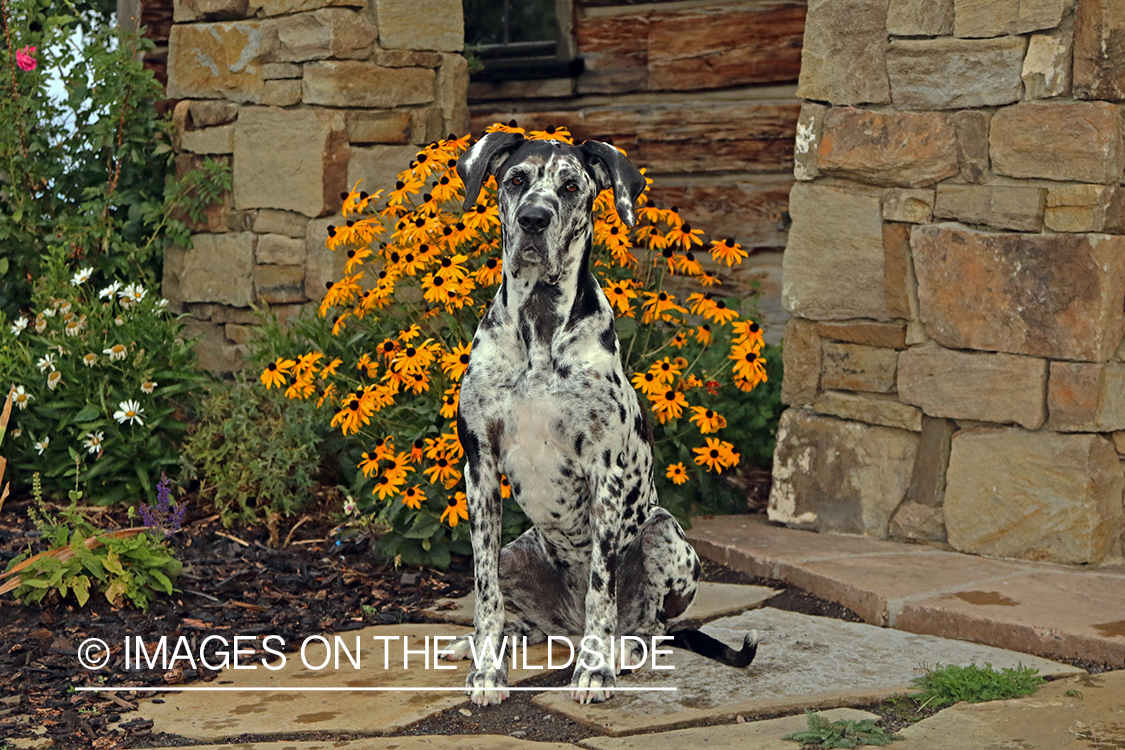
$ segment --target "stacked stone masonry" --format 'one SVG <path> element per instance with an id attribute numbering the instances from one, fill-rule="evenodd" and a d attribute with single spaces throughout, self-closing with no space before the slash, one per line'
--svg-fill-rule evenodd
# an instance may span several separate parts
<path id="1" fill-rule="evenodd" d="M 790 196 L 792 227 L 784 256 L 782 299 L 793 318 L 785 333 L 783 399 L 790 407 L 780 420 L 770 518 L 798 527 L 947 544 L 961 552 L 1089 565 L 1120 558 L 1125 474 L 1125 52 L 1125 5 L 1116 0 L 810 0 L 798 94 L 804 99 L 797 125 L 794 186 Z"/>
<path id="2" fill-rule="evenodd" d="M 232 186 L 199 222 L 191 222 L 192 247 L 169 250 L 165 257 L 164 294 L 177 310 L 190 313 L 188 334 L 204 336 L 196 349 L 205 367 L 220 372 L 238 369 L 258 318 L 253 309 L 268 306 L 284 322 L 321 300 L 326 282 L 340 278 L 344 259 L 326 250 L 327 226 L 338 223 L 343 194 L 362 179 L 361 190 L 389 188 L 422 145 L 468 128 L 468 67 L 461 53 L 465 42 L 460 0 L 176 0 L 169 44 L 167 94 L 173 100 L 178 172 L 183 173 L 211 158 L 231 166 Z"/>

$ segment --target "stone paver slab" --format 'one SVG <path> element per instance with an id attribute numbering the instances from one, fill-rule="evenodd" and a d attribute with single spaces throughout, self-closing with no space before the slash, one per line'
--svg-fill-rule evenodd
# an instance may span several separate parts
<path id="1" fill-rule="evenodd" d="M 437 735 L 433 736 L 382 737 L 347 740 L 262 742 L 241 742 L 234 744 L 193 745 L 193 750 L 573 750 L 574 744 L 537 742 L 499 735 L 461 735 L 455 736 Z"/>
<path id="2" fill-rule="evenodd" d="M 215 742 L 243 734 L 265 735 L 300 732 L 338 732 L 361 733 L 393 732 L 423 718 L 468 700 L 463 690 L 470 661 L 442 662 L 442 669 L 423 668 L 424 655 L 410 655 L 410 670 L 403 670 L 402 640 L 391 642 L 389 668 L 385 668 L 383 644 L 372 636 L 408 636 L 410 651 L 421 650 L 425 636 L 455 636 L 469 631 L 464 626 L 412 624 L 374 627 L 338 634 L 353 651 L 356 636 L 360 637 L 361 651 L 359 671 L 342 657 L 338 671 L 331 663 L 323 670 L 306 669 L 298 653 L 287 654 L 286 665 L 274 672 L 259 665 L 255 670 L 226 670 L 209 686 L 259 688 L 253 692 L 188 692 L 159 695 L 164 702 L 141 701 L 139 715 L 155 722 L 153 731 L 180 735 L 199 741 Z M 387 692 L 274 691 L 267 688 L 296 687 L 316 688 L 333 687 L 358 688 L 394 687 L 398 688 L 447 687 L 460 689 L 440 692 L 415 692 L 410 690 Z M 546 665 L 546 643 L 530 648 L 525 659 L 528 667 Z M 508 668 L 510 684 L 546 673 L 545 669 Z M 309 646 L 308 661 L 315 665 L 325 657 L 323 646 Z M 555 646 L 556 662 L 566 658 L 566 652 Z"/>
<path id="3" fill-rule="evenodd" d="M 681 750 L 685 748 L 705 747 L 709 750 L 796 750 L 797 746 L 794 742 L 780 739 L 786 734 L 806 730 L 807 718 L 801 714 L 774 719 L 752 722 L 677 730 L 661 733 L 618 738 L 604 737 L 594 737 L 581 741 L 580 745 L 597 750 Z M 821 712 L 822 716 L 830 722 L 844 720 L 857 721 L 866 719 L 879 720 L 878 715 L 850 708 L 842 708 Z"/>
<path id="4" fill-rule="evenodd" d="M 1047 660 L 990 647 L 766 608 L 762 608 L 703 626 L 703 630 L 733 646 L 740 643 L 745 632 L 756 628 L 762 641 L 755 662 L 747 669 L 736 669 L 678 649 L 657 660 L 675 668 L 666 670 L 647 669 L 620 679 L 621 687 L 677 687 L 678 691 L 618 693 L 605 704 L 578 705 L 564 692 L 536 696 L 534 703 L 613 736 L 670 728 L 686 723 L 741 715 L 745 717 L 871 703 L 909 690 L 926 665 L 988 663 L 997 668 L 1014 667 L 1020 663 L 1038 669 L 1042 675 L 1076 674 L 1082 670 Z"/>
<path id="5" fill-rule="evenodd" d="M 700 582 L 695 600 L 685 616 L 690 619 L 706 621 L 736 613 L 759 606 L 780 592 L 766 587 L 706 582 Z M 472 625 L 475 602 L 475 592 L 458 599 L 442 599 L 437 601 L 432 608 L 426 610 L 426 614 L 453 623 L 464 625 Z"/>
<path id="6" fill-rule="evenodd" d="M 1068 571 L 1064 569 L 1047 570 L 1016 576 L 925 599 L 904 602 L 896 618 L 896 627 L 916 632 L 970 640 L 1039 653 L 1106 663 L 1120 668 L 1125 663 L 1125 583 L 1119 575 L 1088 571 Z"/>
<path id="7" fill-rule="evenodd" d="M 963 750 L 967 748 L 1019 748 L 1023 750 L 1088 750 L 1125 747 L 1125 670 L 1094 675 L 1084 675 L 1055 681 L 1041 687 L 1035 695 L 1020 699 L 974 704 L 958 704 L 903 730 L 903 740 L 893 744 L 895 750 Z"/>
<path id="8" fill-rule="evenodd" d="M 979 558 L 922 547 L 894 553 L 781 564 L 778 577 L 819 597 L 840 603 L 855 612 L 868 623 L 882 626 L 895 624 L 894 616 L 901 599 L 927 592 L 944 593 L 979 582 L 983 585 L 1000 577 L 1026 572 L 1026 568 L 1016 563 Z"/>

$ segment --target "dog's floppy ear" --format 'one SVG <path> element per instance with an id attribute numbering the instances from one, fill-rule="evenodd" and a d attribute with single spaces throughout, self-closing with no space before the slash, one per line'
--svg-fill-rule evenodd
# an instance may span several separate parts
<path id="1" fill-rule="evenodd" d="M 595 174 L 599 191 L 609 188 L 613 188 L 616 209 L 621 219 L 630 227 L 635 225 L 634 204 L 646 185 L 646 180 L 636 167 L 614 147 L 606 143 L 595 141 L 586 141 L 579 148 L 586 156 L 587 162 Z"/>
<path id="2" fill-rule="evenodd" d="M 462 210 L 467 211 L 475 205 L 483 182 L 488 174 L 494 174 L 507 157 L 526 140 L 521 133 L 494 132 L 485 135 L 464 153 L 458 161 L 457 171 L 465 185 L 465 198 Z"/>

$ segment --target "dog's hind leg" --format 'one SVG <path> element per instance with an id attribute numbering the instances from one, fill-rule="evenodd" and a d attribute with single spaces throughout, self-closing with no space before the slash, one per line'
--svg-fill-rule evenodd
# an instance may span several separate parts
<path id="1" fill-rule="evenodd" d="M 695 598 L 701 571 L 698 557 L 676 520 L 664 509 L 656 507 L 642 524 L 636 536 L 624 550 L 617 582 L 618 634 L 643 636 L 664 635 L 668 621 L 683 615 Z"/>

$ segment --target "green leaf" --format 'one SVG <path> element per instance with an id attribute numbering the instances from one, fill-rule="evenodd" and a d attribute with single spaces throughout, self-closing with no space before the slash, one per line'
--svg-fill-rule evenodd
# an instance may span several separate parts
<path id="1" fill-rule="evenodd" d="M 80 423 L 92 421 L 100 416 L 100 411 L 96 405 L 92 403 L 88 403 L 74 416 L 74 421 Z"/>

